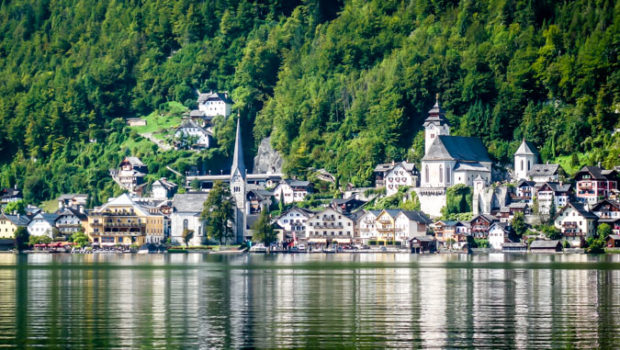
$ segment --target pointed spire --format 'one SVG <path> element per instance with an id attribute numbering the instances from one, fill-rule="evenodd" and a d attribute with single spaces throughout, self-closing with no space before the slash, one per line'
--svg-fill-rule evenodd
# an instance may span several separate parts
<path id="1" fill-rule="evenodd" d="M 235 175 L 235 171 L 238 171 L 243 178 L 245 178 L 245 168 L 243 154 L 240 126 L 240 118 L 238 113 L 236 134 L 234 152 L 232 164 L 231 169 L 231 175 Z"/>
<path id="2" fill-rule="evenodd" d="M 425 121 L 424 126 L 426 126 L 430 124 L 439 124 L 437 125 L 449 124 L 447 119 L 445 117 L 444 113 L 441 109 L 439 105 L 439 93 L 437 93 L 436 96 L 436 101 L 434 105 L 431 110 L 429 110 L 428 114 L 430 115 L 427 117 Z"/>

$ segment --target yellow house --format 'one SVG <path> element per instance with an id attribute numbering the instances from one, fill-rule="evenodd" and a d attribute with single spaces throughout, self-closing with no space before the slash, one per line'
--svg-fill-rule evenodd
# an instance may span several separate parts
<path id="1" fill-rule="evenodd" d="M 148 209 L 134 202 L 127 194 L 124 194 L 95 209 L 88 216 L 88 221 L 85 227 L 86 233 L 93 244 L 102 246 L 119 245 L 142 245 L 149 241 L 162 241 L 164 234 L 165 219 L 163 215 L 150 213 Z"/>
<path id="2" fill-rule="evenodd" d="M 27 216 L 23 215 L 9 215 L 2 213 L 0 216 L 0 239 L 14 239 L 14 234 L 17 228 L 21 226 L 26 227 L 30 221 Z"/>
<path id="3" fill-rule="evenodd" d="M 399 210 L 384 209 L 375 219 L 375 225 L 377 234 L 376 241 L 384 243 L 388 241 L 396 240 L 396 232 L 395 219 L 399 212 Z"/>

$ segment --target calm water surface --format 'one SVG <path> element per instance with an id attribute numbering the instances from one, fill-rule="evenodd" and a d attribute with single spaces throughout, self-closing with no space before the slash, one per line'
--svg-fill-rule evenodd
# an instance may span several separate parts
<path id="1" fill-rule="evenodd" d="M 194 254 L 146 255 L 23 255 L 0 254 L 0 347 L 115 348 L 312 348 L 339 347 L 375 348 L 382 347 L 435 348 L 620 348 L 620 255 L 593 256 L 577 255 L 440 255 L 414 256 L 405 254 L 259 255 L 230 256 Z"/>

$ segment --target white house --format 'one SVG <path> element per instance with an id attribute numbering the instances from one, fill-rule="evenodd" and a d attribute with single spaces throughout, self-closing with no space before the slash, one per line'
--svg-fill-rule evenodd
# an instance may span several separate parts
<path id="1" fill-rule="evenodd" d="M 563 169 L 557 164 L 533 164 L 530 169 L 528 173 L 528 178 L 537 183 L 552 182 L 558 182 L 560 179 L 560 175 L 563 174 Z"/>
<path id="2" fill-rule="evenodd" d="M 154 182 L 151 187 L 152 187 L 152 198 L 159 200 L 164 200 L 168 199 L 171 195 L 173 195 L 176 190 L 178 186 L 174 183 L 169 181 L 164 177 Z"/>
<path id="3" fill-rule="evenodd" d="M 495 222 L 490 226 L 489 230 L 488 239 L 488 243 L 491 248 L 495 250 L 502 250 L 504 243 L 509 243 L 512 241 L 509 239 L 510 229 L 507 223 Z"/>
<path id="4" fill-rule="evenodd" d="M 331 208 L 328 208 L 313 215 L 307 220 L 306 233 L 307 241 L 310 243 L 321 244 L 332 243 L 347 244 L 351 243 L 354 236 L 354 223 L 352 219 L 345 215 Z"/>
<path id="5" fill-rule="evenodd" d="M 55 225 L 61 235 L 68 237 L 75 233 L 79 231 L 83 231 L 82 223 L 87 221 L 86 215 L 82 212 L 69 207 L 65 207 L 55 213 L 59 215 L 55 221 Z"/>
<path id="6" fill-rule="evenodd" d="M 432 222 L 424 213 L 417 211 L 409 211 L 403 210 L 396 215 L 395 222 L 395 228 L 397 240 L 401 241 L 401 244 L 406 244 L 413 238 L 417 236 L 426 236 L 427 230 Z"/>
<path id="7" fill-rule="evenodd" d="M 356 232 L 355 236 L 357 240 L 363 243 L 367 244 L 369 240 L 378 235 L 376 229 L 375 223 L 377 216 L 382 212 L 377 210 L 364 210 L 364 214 L 357 217 L 356 224 Z"/>
<path id="8" fill-rule="evenodd" d="M 208 93 L 199 93 L 198 100 L 198 110 L 204 113 L 205 116 L 210 117 L 218 116 L 218 115 L 226 117 L 231 114 L 232 107 L 234 103 L 230 98 L 227 92 L 220 93 L 211 91 Z"/>
<path id="9" fill-rule="evenodd" d="M 184 119 L 181 125 L 176 130 L 174 135 L 175 139 L 175 146 L 183 148 L 188 147 L 198 149 L 205 149 L 210 147 L 212 134 L 190 119 Z"/>
<path id="10" fill-rule="evenodd" d="M 184 229 L 192 230 L 194 233 L 188 245 L 200 245 L 205 243 L 206 239 L 206 232 L 204 222 L 200 217 L 204 203 L 208 197 L 207 193 L 199 192 L 201 193 L 195 193 L 177 194 L 173 197 L 172 212 L 170 216 L 171 224 L 171 234 L 170 236 L 172 244 L 179 245 L 186 245 L 183 236 Z"/>
<path id="11" fill-rule="evenodd" d="M 569 202 L 559 213 L 554 222 L 555 227 L 561 230 L 563 236 L 570 242 L 572 246 L 580 246 L 586 238 L 595 235 L 596 224 L 598 217 L 592 213 L 588 212 L 581 203 L 575 203 Z"/>
<path id="12" fill-rule="evenodd" d="M 528 173 L 532 168 L 533 165 L 537 163 L 538 154 L 534 145 L 524 139 L 523 140 L 519 147 L 514 155 L 514 180 L 530 179 Z"/>
<path id="13" fill-rule="evenodd" d="M 544 214 L 549 214 L 552 203 L 558 210 L 568 204 L 570 198 L 571 184 L 547 182 L 538 187 L 536 196 L 537 198 L 539 209 L 539 213 Z"/>
<path id="14" fill-rule="evenodd" d="M 384 180 L 386 191 L 386 195 L 390 196 L 396 193 L 400 187 L 406 186 L 409 187 L 414 187 L 418 186 L 419 173 L 414 163 L 403 162 L 397 163 L 389 170 L 385 174 Z"/>
<path id="15" fill-rule="evenodd" d="M 283 200 L 284 204 L 289 204 L 295 202 L 299 202 L 304 201 L 308 193 L 312 192 L 312 186 L 309 181 L 304 181 L 289 179 L 285 179 L 280 182 L 273 192 L 275 198 L 277 202 Z"/>
<path id="16" fill-rule="evenodd" d="M 315 213 L 311 211 L 301 208 L 293 207 L 278 217 L 275 221 L 284 231 L 284 238 L 287 238 L 297 240 L 306 240 L 306 228 L 308 219 Z"/>
<path id="17" fill-rule="evenodd" d="M 34 236 L 47 236 L 53 239 L 53 235 L 55 227 L 55 222 L 58 217 L 58 214 L 49 214 L 41 212 L 35 215 L 28 225 L 27 228 L 29 235 Z"/>

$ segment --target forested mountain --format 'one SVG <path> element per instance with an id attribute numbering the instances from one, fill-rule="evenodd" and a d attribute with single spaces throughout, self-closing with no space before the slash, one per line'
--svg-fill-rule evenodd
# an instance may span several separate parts
<path id="1" fill-rule="evenodd" d="M 150 174 L 164 176 L 168 164 L 182 171 L 195 162 L 209 169 L 220 169 L 231 152 L 234 121 L 221 122 L 216 129 L 219 146 L 201 154 L 161 151 L 125 128 L 120 119 L 157 111 L 165 112 L 166 101 L 178 101 L 191 108 L 195 104 L 196 90 L 230 90 L 245 127 L 249 155 L 262 138 L 271 134 L 273 145 L 285 155 L 285 172 L 303 177 L 306 167 L 323 167 L 336 174 L 341 182 L 368 185 L 375 164 L 393 159 L 419 159 L 423 151 L 420 127 L 438 92 L 455 134 L 481 136 L 495 161 L 507 164 L 523 136 L 540 148 L 543 161 L 574 154 L 586 154 L 575 162 L 602 162 L 606 167 L 619 163 L 620 140 L 611 133 L 618 124 L 620 104 L 620 3 L 616 1 L 486 0 L 336 1 L 153 0 L 131 1 L 75 0 L 19 0 L 0 3 L 0 138 L 1 186 L 22 186 L 28 200 L 43 200 L 64 192 L 97 192 L 96 203 L 113 187 L 106 172 L 129 152 L 146 158 Z"/>

